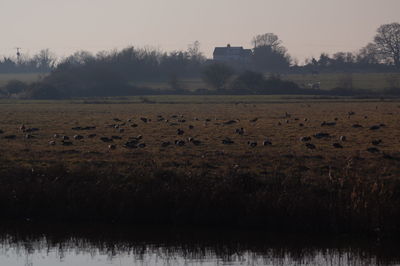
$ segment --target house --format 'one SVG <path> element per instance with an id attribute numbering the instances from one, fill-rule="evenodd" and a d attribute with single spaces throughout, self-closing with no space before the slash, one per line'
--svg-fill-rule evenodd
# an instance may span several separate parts
<path id="1" fill-rule="evenodd" d="M 225 47 L 216 47 L 214 50 L 213 56 L 213 60 L 216 62 L 230 63 L 241 65 L 247 65 L 250 61 L 252 53 L 252 49 L 245 49 L 242 47 L 233 47 L 229 44 Z"/>

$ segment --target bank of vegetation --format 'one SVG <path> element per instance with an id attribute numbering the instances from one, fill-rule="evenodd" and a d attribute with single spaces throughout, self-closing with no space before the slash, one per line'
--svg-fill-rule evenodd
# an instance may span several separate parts
<path id="1" fill-rule="evenodd" d="M 121 96 L 132 95 L 159 94 L 261 94 L 356 95 L 375 94 L 370 92 L 354 89 L 351 78 L 346 76 L 338 80 L 336 88 L 328 93 L 320 89 L 322 85 L 318 81 L 306 84 L 300 84 L 278 78 L 282 74 L 310 74 L 317 75 L 324 73 L 397 73 L 400 68 L 400 43 L 400 24 L 393 23 L 380 26 L 373 41 L 357 52 L 338 52 L 332 55 L 322 53 L 319 58 L 309 58 L 301 67 L 290 55 L 276 34 L 270 33 L 259 35 L 252 39 L 253 47 L 249 59 L 245 64 L 232 61 L 222 62 L 207 60 L 200 51 L 200 44 L 196 42 L 185 51 L 164 52 L 152 49 L 139 49 L 131 46 L 121 50 L 103 51 L 94 55 L 88 52 L 81 51 L 63 59 L 58 59 L 48 50 L 43 50 L 33 57 L 25 57 L 18 52 L 18 58 L 5 57 L 0 61 L 0 73 L 48 73 L 38 81 L 30 83 L 12 80 L 0 88 L 0 97 L 39 99 L 61 99 L 81 97 Z M 399 80 L 396 76 L 388 81 L 388 86 L 380 94 L 400 95 Z M 208 87 L 189 90 L 183 86 L 182 79 L 201 79 Z M 168 89 L 160 89 L 139 85 L 148 82 L 168 83 Z"/>
<path id="2" fill-rule="evenodd" d="M 285 169 L 277 164 L 276 171 L 262 175 L 248 172 L 242 169 L 233 169 L 218 173 L 205 169 L 194 172 L 171 171 L 155 167 L 151 162 L 133 163 L 129 165 L 99 165 L 87 162 L 73 166 L 60 164 L 44 167 L 28 167 L 14 166 L 12 162 L 3 162 L 0 172 L 0 205 L 3 221 L 87 221 L 136 224 L 211 226 L 253 227 L 274 231 L 294 231 L 336 233 L 396 234 L 400 232 L 400 193 L 400 180 L 389 173 L 400 169 L 394 163 L 395 157 L 377 160 L 366 165 L 364 161 L 355 157 L 335 162 L 328 168 L 322 168 L 314 172 L 304 172 L 301 158 L 292 157 L 292 168 Z"/>

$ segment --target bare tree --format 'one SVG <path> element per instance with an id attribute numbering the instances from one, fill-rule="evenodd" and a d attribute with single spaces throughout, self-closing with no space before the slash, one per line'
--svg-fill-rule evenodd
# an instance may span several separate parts
<path id="1" fill-rule="evenodd" d="M 194 43 L 189 45 L 187 51 L 187 52 L 189 56 L 192 60 L 195 60 L 200 62 L 205 61 L 205 60 L 204 56 L 200 50 L 200 43 L 199 41 L 195 41 Z"/>
<path id="2" fill-rule="evenodd" d="M 41 50 L 38 54 L 34 56 L 32 60 L 33 62 L 36 66 L 38 70 L 43 71 L 51 71 L 55 66 L 57 58 L 56 57 L 49 49 L 43 49 L 45 50 Z"/>
<path id="3" fill-rule="evenodd" d="M 377 35 L 375 36 L 374 41 L 377 47 L 379 53 L 389 59 L 390 59 L 397 69 L 400 69 L 400 23 L 392 23 L 390 24 L 385 24 L 379 27 L 377 31 Z"/>
<path id="4" fill-rule="evenodd" d="M 278 36 L 272 33 L 265 33 L 267 34 L 258 35 L 254 37 L 251 41 L 254 47 L 253 52 L 253 62 L 255 67 L 258 71 L 267 72 L 276 72 L 283 71 L 287 70 L 290 66 L 291 62 L 291 56 L 287 53 L 287 49 L 282 45 L 282 41 L 278 37 Z"/>
<path id="5" fill-rule="evenodd" d="M 203 74 L 203 78 L 204 82 L 216 89 L 218 90 L 225 89 L 227 84 L 229 80 L 233 75 L 234 74 L 234 70 L 228 66 L 220 63 L 214 63 L 216 64 L 209 65 L 205 67 L 202 74 Z"/>
<path id="6" fill-rule="evenodd" d="M 378 64 L 381 60 L 380 55 L 377 50 L 377 45 L 373 43 L 369 43 L 364 47 L 360 49 L 356 56 L 358 58 L 356 59 L 358 63 L 367 64 Z"/>
<path id="7" fill-rule="evenodd" d="M 282 42 L 279 40 L 278 36 L 273 33 L 265 33 L 267 34 L 263 34 L 255 36 L 252 40 L 253 47 L 255 48 L 265 46 L 269 46 L 273 48 L 279 48 Z"/>

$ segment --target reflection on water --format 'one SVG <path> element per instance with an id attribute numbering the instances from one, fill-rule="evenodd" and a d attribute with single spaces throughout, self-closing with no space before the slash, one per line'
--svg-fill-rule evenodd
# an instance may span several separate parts
<path id="1" fill-rule="evenodd" d="M 391 243 L 373 240 L 351 240 L 347 238 L 315 237 L 304 236 L 276 235 L 253 231 L 207 230 L 184 230 L 160 228 L 156 229 L 152 228 L 128 229 L 87 226 L 76 228 L 62 226 L 42 227 L 23 226 L 11 227 L 0 228 L 0 265 L 21 266 L 80 265 L 84 266 L 99 265 L 271 265 L 397 265 L 400 261 L 400 255 L 398 247 L 395 243 Z"/>

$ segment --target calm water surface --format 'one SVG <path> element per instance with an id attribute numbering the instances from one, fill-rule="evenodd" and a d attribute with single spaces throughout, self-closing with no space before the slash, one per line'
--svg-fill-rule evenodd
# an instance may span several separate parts
<path id="1" fill-rule="evenodd" d="M 264 232 L 254 231 L 211 230 L 190 230 L 158 228 L 125 228 L 89 226 L 74 227 L 66 226 L 24 226 L 1 227 L 0 236 L 0 266 L 27 266 L 80 265 L 84 266 L 101 265 L 232 265 L 400 265 L 400 245 L 396 242 L 391 242 L 374 239 L 339 237 L 335 238 L 318 236 L 279 234 L 272 235 Z"/>

